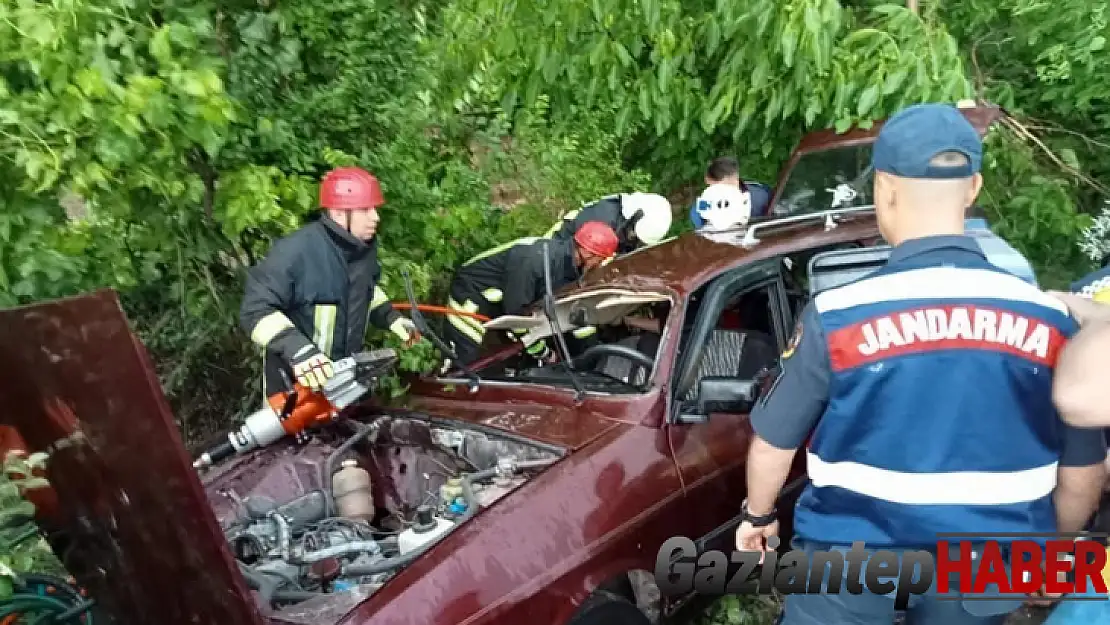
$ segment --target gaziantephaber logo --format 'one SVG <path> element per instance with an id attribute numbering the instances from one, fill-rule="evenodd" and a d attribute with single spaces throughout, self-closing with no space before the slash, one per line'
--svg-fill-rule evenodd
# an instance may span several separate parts
<path id="1" fill-rule="evenodd" d="M 686 595 L 692 591 L 702 595 L 771 593 L 772 589 L 782 594 L 863 593 L 894 595 L 896 609 L 905 609 L 910 595 L 930 594 L 948 600 L 992 600 L 1021 599 L 1042 590 L 1050 595 L 1064 595 L 1060 600 L 1108 600 L 1107 534 L 1023 534 L 990 535 L 940 534 L 935 549 L 904 550 L 868 549 L 863 542 L 854 542 L 850 548 L 827 550 L 792 550 L 780 555 L 775 551 L 733 551 L 729 556 L 722 551 L 700 550 L 694 541 L 685 537 L 672 537 L 663 544 L 657 556 L 655 576 L 658 587 L 666 596 Z M 768 548 L 777 549 L 780 541 L 776 536 L 767 540 Z"/>

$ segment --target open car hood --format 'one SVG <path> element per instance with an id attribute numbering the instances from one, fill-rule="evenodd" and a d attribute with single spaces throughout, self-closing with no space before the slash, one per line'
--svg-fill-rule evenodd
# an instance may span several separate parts
<path id="1" fill-rule="evenodd" d="M 565 332 L 584 326 L 609 324 L 645 304 L 672 301 L 666 294 L 620 289 L 603 288 L 573 294 L 556 300 L 555 307 L 558 326 Z M 522 337 L 523 343 L 530 343 L 551 336 L 554 331 L 540 303 L 530 315 L 505 315 L 484 323 L 484 328 L 505 330 L 528 329 L 527 334 Z"/>
<path id="2" fill-rule="evenodd" d="M 102 292 L 0 312 L 0 395 L 9 402 L 0 422 L 15 428 L 30 450 L 50 453 L 46 474 L 59 506 L 49 516 L 59 522 L 66 537 L 64 564 L 105 610 L 122 623 L 261 625 L 262 621 L 209 507 L 144 348 L 131 332 L 114 292 Z"/>

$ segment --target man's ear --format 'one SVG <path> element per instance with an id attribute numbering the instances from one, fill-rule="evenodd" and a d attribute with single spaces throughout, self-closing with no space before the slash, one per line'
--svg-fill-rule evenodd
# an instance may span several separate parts
<path id="1" fill-rule="evenodd" d="M 973 205 L 982 188 L 983 180 L 981 173 L 977 173 L 972 176 L 968 189 L 968 195 L 966 199 L 966 205 L 969 206 Z"/>

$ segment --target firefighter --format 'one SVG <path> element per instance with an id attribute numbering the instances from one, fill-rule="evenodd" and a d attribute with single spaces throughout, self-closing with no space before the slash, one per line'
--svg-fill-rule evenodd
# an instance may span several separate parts
<path id="1" fill-rule="evenodd" d="M 334 373 L 332 362 L 361 350 L 368 322 L 393 332 L 410 348 L 421 337 L 410 320 L 394 310 L 379 283 L 381 272 L 376 234 L 379 221 L 377 210 L 385 201 L 378 181 L 371 173 L 356 167 L 341 167 L 328 172 L 320 184 L 319 204 L 326 211 L 315 220 L 275 243 L 266 258 L 249 270 L 240 315 L 241 325 L 255 343 L 263 348 L 263 397 L 289 390 L 281 374 L 291 370 L 295 380 L 312 389 L 319 389 Z"/>
<path id="2" fill-rule="evenodd" d="M 456 271 L 451 284 L 448 308 L 467 313 L 477 313 L 492 319 L 500 316 L 522 314 L 526 307 L 542 298 L 545 288 L 542 244 L 549 243 L 550 271 L 553 290 L 575 281 L 586 271 L 599 265 L 617 252 L 618 238 L 612 228 L 602 222 L 588 222 L 580 227 L 571 240 L 522 239 L 479 255 L 468 261 Z M 486 330 L 477 319 L 463 315 L 448 315 L 447 339 L 464 365 L 476 360 Z M 528 353 L 543 361 L 550 361 L 553 354 L 544 340 L 527 346 Z"/>
<path id="3" fill-rule="evenodd" d="M 746 226 L 751 217 L 751 195 L 737 186 L 721 183 L 717 183 L 706 188 L 698 200 L 699 214 L 703 220 L 699 230 L 712 231 L 717 231 Z"/>
<path id="4" fill-rule="evenodd" d="M 669 232 L 672 222 L 671 204 L 664 196 L 651 193 L 635 192 L 627 194 L 616 194 L 603 198 L 564 215 L 562 220 L 545 233 L 544 237 L 571 240 L 577 230 L 589 221 L 599 221 L 608 225 L 619 237 L 618 255 L 628 253 L 643 246 L 655 245 L 664 239 Z"/>
<path id="5" fill-rule="evenodd" d="M 865 551 L 935 548 L 939 532 L 964 532 L 991 537 L 1017 533 L 1080 532 L 1095 510 L 1104 477 L 1105 444 L 1101 432 L 1066 426 L 1051 403 L 1052 372 L 1061 343 L 1077 329 L 1064 304 L 988 261 L 974 239 L 964 234 L 964 213 L 981 188 L 982 143 L 976 131 L 955 106 L 928 104 L 909 107 L 884 123 L 872 152 L 874 199 L 880 232 L 893 248 L 886 265 L 863 278 L 818 294 L 803 310 L 776 377 L 749 417 L 755 434 L 747 460 L 747 494 L 736 536 L 736 549 L 760 551 L 778 531 L 777 500 L 799 449 L 804 445 L 809 482 L 799 497 L 793 517 L 796 549 L 847 552 L 855 541 L 863 541 Z M 896 615 L 893 595 L 845 594 L 842 579 L 839 593 L 787 595 L 781 624 L 889 624 Z M 929 625 L 1000 624 L 1022 601 L 977 602 L 970 607 L 927 594 L 910 597 L 905 622 Z"/>

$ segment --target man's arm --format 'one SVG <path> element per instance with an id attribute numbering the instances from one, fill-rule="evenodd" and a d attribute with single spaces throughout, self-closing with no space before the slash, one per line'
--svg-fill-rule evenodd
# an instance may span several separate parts
<path id="1" fill-rule="evenodd" d="M 1064 346 L 1057 363 L 1053 385 L 1053 400 L 1063 420 L 1073 426 L 1094 428 L 1110 426 L 1110 392 L 1107 388 L 1110 376 L 1110 322 L 1096 322 L 1085 326 Z"/>
<path id="2" fill-rule="evenodd" d="M 771 511 L 785 482 L 797 450 L 808 437 L 827 405 L 830 374 L 830 366 L 823 332 L 812 302 L 802 312 L 799 325 L 786 351 L 782 356 L 779 374 L 752 413 L 750 419 L 756 435 L 752 441 L 747 463 L 747 482 L 748 510 L 755 515 L 764 515 Z"/>
<path id="3" fill-rule="evenodd" d="M 1102 493 L 1106 475 L 1105 464 L 1107 449 L 1102 429 L 1079 428 L 1065 425 L 1063 449 L 1058 470 L 1057 486 L 1053 494 L 1059 532 L 1077 532 L 1083 530 L 1087 522 L 1096 511 Z"/>
<path id="4" fill-rule="evenodd" d="M 289 240 L 278 241 L 264 260 L 248 270 L 240 314 L 240 325 L 254 343 L 279 355 L 287 362 L 291 362 L 311 351 L 312 343 L 304 334 L 297 330 L 285 312 L 294 306 L 295 265 L 298 253 Z"/>

